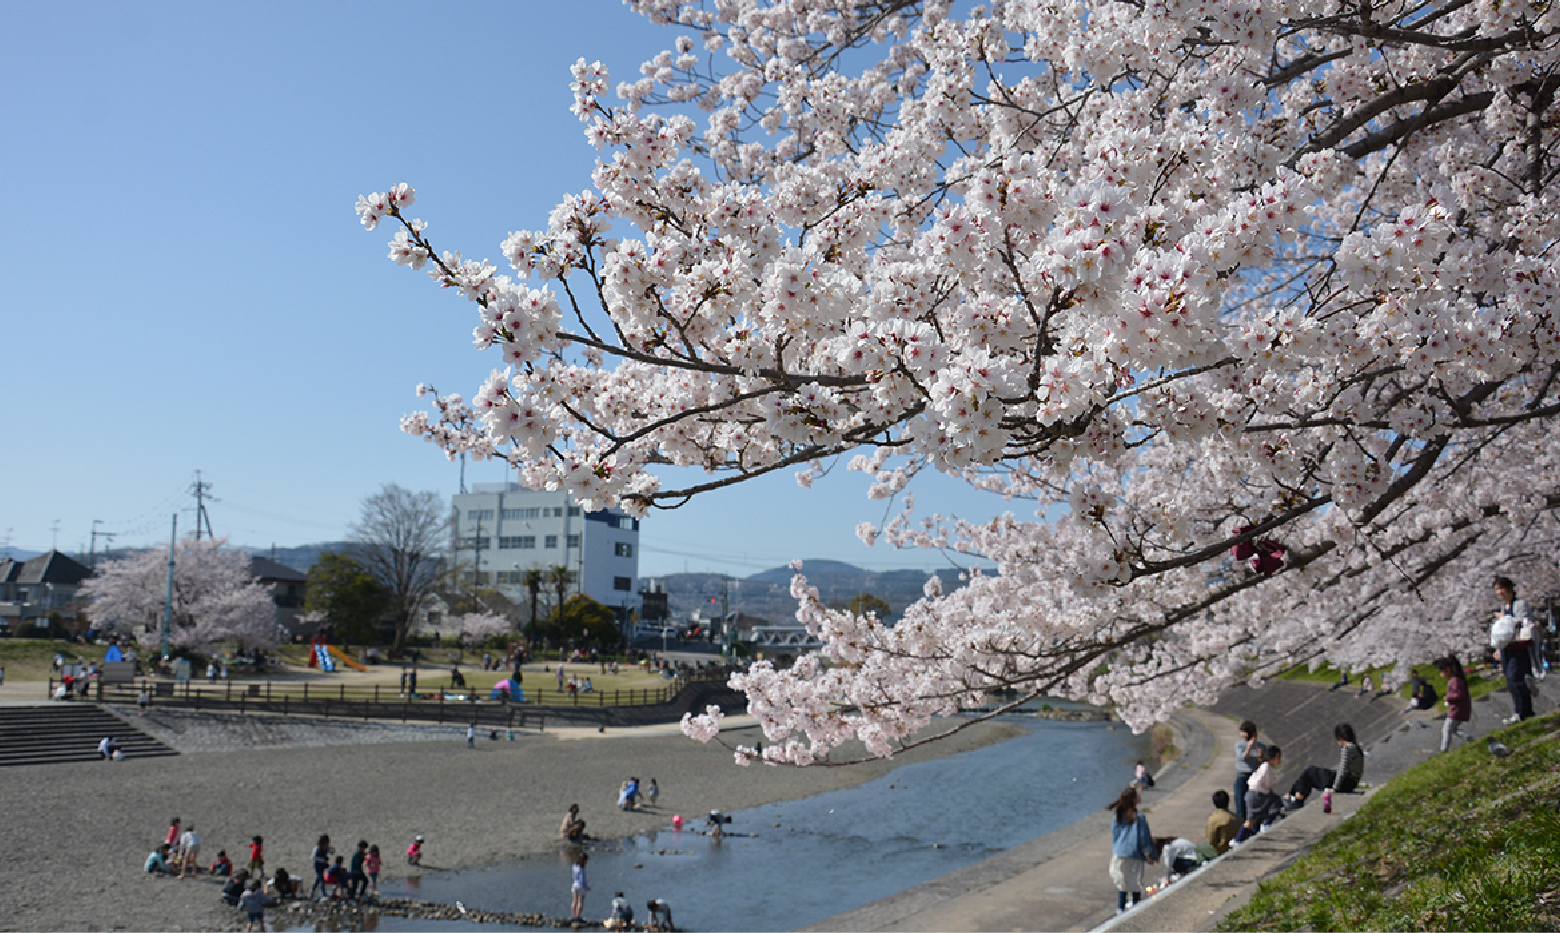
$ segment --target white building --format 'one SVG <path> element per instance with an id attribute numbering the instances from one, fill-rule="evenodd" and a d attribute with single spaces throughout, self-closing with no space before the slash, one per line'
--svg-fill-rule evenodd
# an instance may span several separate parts
<path id="1" fill-rule="evenodd" d="M 620 511 L 606 510 L 587 513 L 564 492 L 532 491 L 513 483 L 478 483 L 472 492 L 453 496 L 452 558 L 462 580 L 495 586 L 521 606 L 530 598 L 523 584 L 527 570 L 565 566 L 574 573 L 575 584 L 570 592 L 581 592 L 614 611 L 622 622 L 639 609 L 638 583 L 639 521 Z"/>

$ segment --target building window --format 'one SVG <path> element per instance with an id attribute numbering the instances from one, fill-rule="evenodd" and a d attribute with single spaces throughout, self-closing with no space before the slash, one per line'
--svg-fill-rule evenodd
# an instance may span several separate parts
<path id="1" fill-rule="evenodd" d="M 499 546 L 501 550 L 526 549 L 535 549 L 535 536 L 503 536 L 499 538 Z"/>
<path id="2" fill-rule="evenodd" d="M 578 549 L 581 545 L 581 536 L 578 534 L 570 534 L 566 536 L 566 547 L 572 549 Z"/>
<path id="3" fill-rule="evenodd" d="M 632 591 L 632 577 L 614 577 L 613 589 L 617 591 L 628 592 Z"/>
<path id="4" fill-rule="evenodd" d="M 535 536 L 519 536 L 517 540 L 517 547 L 521 549 L 535 549 L 536 545 L 536 540 Z"/>
<path id="5" fill-rule="evenodd" d="M 564 507 L 550 507 L 548 508 L 544 508 L 544 517 L 564 517 Z"/>
<path id="6" fill-rule="evenodd" d="M 577 517 L 581 515 L 581 508 L 577 505 L 570 505 L 567 509 L 567 515 L 570 517 Z"/>
<path id="7" fill-rule="evenodd" d="M 628 542 L 617 542 L 615 545 L 615 555 L 619 557 L 633 557 L 633 545 Z"/>
<path id="8" fill-rule="evenodd" d="M 635 530 L 634 518 L 628 516 L 623 516 L 618 519 L 618 527 L 622 530 Z"/>
<path id="9" fill-rule="evenodd" d="M 479 585 L 489 583 L 489 573 L 484 571 L 474 573 L 469 571 L 463 574 L 463 578 L 465 582 L 478 584 Z"/>
<path id="10" fill-rule="evenodd" d="M 489 521 L 493 520 L 495 513 L 493 509 L 473 509 L 467 511 L 467 521 L 479 521 L 477 520 Z"/>
<path id="11" fill-rule="evenodd" d="M 466 550 L 483 550 L 491 548 L 491 539 L 486 537 L 467 536 L 469 537 L 460 538 L 457 542 L 457 549 Z"/>
<path id="12" fill-rule="evenodd" d="M 519 520 L 534 519 L 540 517 L 541 509 L 538 507 L 507 509 L 502 510 L 501 515 L 502 519 L 507 520 Z"/>
<path id="13" fill-rule="evenodd" d="M 496 582 L 500 584 L 520 584 L 524 582 L 524 571 L 498 571 L 496 574 Z"/>
<path id="14" fill-rule="evenodd" d="M 547 549 L 556 549 L 558 546 L 558 541 L 559 539 L 557 535 L 547 535 L 544 539 L 544 547 Z"/>

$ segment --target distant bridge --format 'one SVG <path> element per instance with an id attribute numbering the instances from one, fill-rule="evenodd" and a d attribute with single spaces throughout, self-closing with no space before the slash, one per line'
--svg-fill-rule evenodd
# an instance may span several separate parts
<path id="1" fill-rule="evenodd" d="M 751 631 L 749 642 L 756 647 L 815 649 L 822 646 L 822 640 L 802 626 L 755 626 Z"/>

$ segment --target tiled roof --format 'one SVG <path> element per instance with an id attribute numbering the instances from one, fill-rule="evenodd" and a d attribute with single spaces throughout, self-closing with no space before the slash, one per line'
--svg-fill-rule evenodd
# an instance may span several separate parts
<path id="1" fill-rule="evenodd" d="M 250 561 L 250 573 L 258 580 L 265 582 L 279 581 L 284 582 L 307 582 L 306 575 L 290 567 L 265 557 L 251 556 Z"/>
<path id="2" fill-rule="evenodd" d="M 9 558 L 0 565 L 0 581 L 24 584 L 43 584 L 76 585 L 92 576 L 92 570 L 58 551 L 49 551 L 19 564 Z"/>

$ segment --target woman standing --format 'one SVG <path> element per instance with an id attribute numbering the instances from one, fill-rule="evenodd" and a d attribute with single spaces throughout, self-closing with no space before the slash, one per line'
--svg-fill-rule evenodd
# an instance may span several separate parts
<path id="1" fill-rule="evenodd" d="M 583 920 L 582 916 L 586 893 L 590 890 L 587 880 L 586 871 L 586 865 L 588 861 L 588 854 L 582 851 L 578 855 L 572 868 L 572 877 L 571 892 L 572 896 L 571 915 L 573 920 Z"/>
<path id="2" fill-rule="evenodd" d="M 1502 609 L 1491 629 L 1491 644 L 1502 667 L 1514 708 L 1514 714 L 1505 721 L 1511 723 L 1532 718 L 1534 714 L 1530 689 L 1527 680 L 1532 671 L 1531 659 L 1533 646 L 1532 637 L 1524 638 L 1523 624 L 1529 619 L 1529 608 L 1526 602 L 1516 597 L 1515 583 L 1509 578 L 1497 575 L 1493 585 Z"/>
<path id="3" fill-rule="evenodd" d="M 1235 813 L 1238 819 L 1244 821 L 1246 816 L 1246 796 L 1249 780 L 1254 771 L 1262 764 L 1265 746 L 1256 740 L 1258 728 L 1251 720 L 1241 722 L 1239 729 L 1239 737 L 1235 743 L 1236 771 L 1234 786 Z"/>
<path id="4" fill-rule="evenodd" d="M 1114 811 L 1112 825 L 1112 854 L 1109 866 L 1109 874 L 1118 892 L 1118 914 L 1127 911 L 1129 893 L 1134 906 L 1141 901 L 1143 890 L 1142 878 L 1145 865 L 1156 861 L 1157 850 L 1145 816 L 1138 812 L 1139 796 L 1135 788 L 1129 787 L 1108 807 Z"/>

